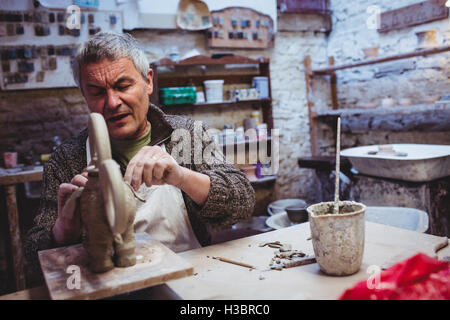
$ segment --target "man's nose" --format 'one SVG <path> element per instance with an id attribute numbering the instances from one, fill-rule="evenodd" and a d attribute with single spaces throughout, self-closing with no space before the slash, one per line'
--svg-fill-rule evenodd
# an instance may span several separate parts
<path id="1" fill-rule="evenodd" d="M 106 103 L 105 108 L 114 109 L 115 109 L 121 105 L 121 100 L 118 92 L 114 91 L 116 90 L 109 89 L 108 91 L 107 89 L 107 98 L 105 102 Z"/>

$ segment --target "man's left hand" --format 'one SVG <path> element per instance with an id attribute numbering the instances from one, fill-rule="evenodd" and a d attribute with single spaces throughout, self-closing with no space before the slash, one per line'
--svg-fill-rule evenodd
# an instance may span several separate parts
<path id="1" fill-rule="evenodd" d="M 145 146 L 131 159 L 127 167 L 124 178 L 135 190 L 138 190 L 141 184 L 145 183 L 147 187 L 154 185 L 168 184 L 180 187 L 183 182 L 185 172 L 183 167 L 179 166 L 173 157 L 158 146 Z"/>

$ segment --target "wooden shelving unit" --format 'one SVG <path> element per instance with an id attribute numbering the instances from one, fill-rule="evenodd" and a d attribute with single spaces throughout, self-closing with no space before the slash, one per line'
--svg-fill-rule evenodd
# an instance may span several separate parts
<path id="1" fill-rule="evenodd" d="M 329 67 L 318 69 L 311 69 L 311 56 L 306 56 L 304 61 L 306 88 L 306 94 L 310 127 L 311 150 L 312 156 L 318 156 L 316 144 L 317 137 L 316 126 L 317 126 L 316 121 L 326 118 L 336 118 L 346 110 L 339 109 L 337 94 L 337 81 L 336 72 L 342 70 L 381 63 L 416 57 L 422 57 L 440 53 L 450 51 L 450 46 L 442 46 L 428 49 L 422 49 L 411 52 L 384 57 L 370 59 L 359 62 L 337 66 L 334 65 L 334 58 L 329 56 Z M 313 111 L 314 103 L 312 96 L 312 81 L 315 76 L 328 76 L 331 89 L 332 110 L 321 114 Z M 372 109 L 361 110 L 360 108 L 357 113 L 368 113 L 379 112 Z M 392 108 L 392 113 L 398 113 L 399 109 L 395 108 Z M 351 113 L 350 109 L 347 109 Z"/>
<path id="2" fill-rule="evenodd" d="M 227 55 L 216 58 L 199 55 L 176 62 L 166 58 L 157 61 L 152 63 L 151 67 L 154 73 L 153 93 L 150 97 L 150 101 L 160 107 L 169 114 L 176 110 L 187 109 L 194 113 L 197 108 L 203 112 L 209 110 L 225 110 L 231 106 L 253 110 L 260 110 L 262 115 L 262 122 L 267 123 L 268 133 L 273 127 L 272 105 L 270 79 L 269 59 L 265 58 L 254 59 L 237 55 Z M 224 85 L 251 85 L 254 76 L 263 76 L 269 78 L 269 98 L 250 100 L 232 101 L 228 100 L 218 103 L 203 103 L 168 105 L 161 105 L 159 99 L 159 88 L 193 86 L 202 88 L 204 80 L 224 79 Z M 250 74 L 240 73 L 233 73 L 233 68 L 225 70 L 227 67 L 231 67 L 234 65 L 243 68 L 248 65 L 254 66 L 256 71 Z M 268 177 L 257 181 L 253 181 L 252 184 L 257 184 L 274 181 L 276 177 Z M 255 142 L 246 141 L 233 144 L 234 150 L 238 149 L 239 144 L 245 144 L 245 148 L 248 149 L 248 145 Z M 225 152 L 227 145 L 220 145 Z M 268 146 L 270 147 L 271 140 L 268 136 Z M 192 68 L 196 68 L 196 72 L 189 72 Z M 207 69 L 214 69 L 212 73 Z M 165 72 L 160 71 L 163 67 Z"/>
<path id="3" fill-rule="evenodd" d="M 188 106 L 205 107 L 209 107 L 214 108 L 222 106 L 253 104 L 257 103 L 261 106 L 262 112 L 263 122 L 267 124 L 269 130 L 273 128 L 272 105 L 270 80 L 269 59 L 265 58 L 253 59 L 236 55 L 229 55 L 218 58 L 213 58 L 204 55 L 200 55 L 176 62 L 166 58 L 162 59 L 151 64 L 154 74 L 154 86 L 152 95 L 150 97 L 150 101 L 159 106 L 159 89 L 169 87 L 195 86 L 198 87 L 203 86 L 203 81 L 217 79 L 219 78 L 224 80 L 224 85 L 245 83 L 250 85 L 254 76 L 264 76 L 269 78 L 269 98 L 265 99 L 242 101 L 226 101 L 219 103 L 203 103 L 184 105 L 161 106 L 166 109 L 175 108 L 180 108 Z M 211 75 L 206 72 L 199 74 L 191 74 L 187 75 L 185 72 L 187 68 L 195 66 L 224 66 L 226 65 L 257 65 L 259 70 L 258 74 L 250 74 L 252 75 L 225 73 L 220 75 L 217 74 Z M 158 68 L 163 67 L 172 67 L 177 76 L 169 77 L 159 77 Z"/>
<path id="4" fill-rule="evenodd" d="M 271 99 L 267 98 L 263 99 L 251 100 L 231 101 L 233 100 L 226 100 L 222 102 L 218 103 L 209 103 L 207 102 L 203 103 L 185 104 L 181 104 L 162 106 L 163 108 L 167 109 L 174 108 L 193 107 L 193 106 L 201 108 L 212 107 L 218 107 L 216 108 L 224 107 L 228 107 L 231 105 L 240 105 L 257 104 L 261 106 L 262 107 L 268 107 L 272 105 L 268 103 L 271 102 Z"/>

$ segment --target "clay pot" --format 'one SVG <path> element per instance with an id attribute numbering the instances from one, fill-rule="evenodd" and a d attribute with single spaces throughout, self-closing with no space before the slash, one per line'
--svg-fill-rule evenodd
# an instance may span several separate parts
<path id="1" fill-rule="evenodd" d="M 381 100 L 381 106 L 384 108 L 390 108 L 395 106 L 395 100 L 391 98 L 385 98 Z"/>
<path id="2" fill-rule="evenodd" d="M 408 98 L 400 98 L 399 100 L 399 104 L 402 106 L 411 106 L 412 104 L 412 99 Z"/>
<path id="3" fill-rule="evenodd" d="M 365 205 L 351 201 L 339 201 L 339 214 L 333 214 L 334 206 L 334 202 L 325 202 L 312 205 L 307 208 L 309 219 L 313 246 L 316 259 L 321 270 L 328 275 L 344 276 L 356 273 L 360 268 L 363 256 L 365 236 Z"/>
<path id="4" fill-rule="evenodd" d="M 415 33 L 417 37 L 418 44 L 418 48 L 420 49 L 429 48 L 437 46 L 436 36 L 437 32 L 438 31 L 434 29 L 432 30 L 428 30 L 420 32 Z"/>
<path id="5" fill-rule="evenodd" d="M 436 95 L 434 96 L 426 96 L 425 99 L 425 103 L 428 104 L 433 104 L 437 101 L 440 100 L 441 97 Z"/>
<path id="6" fill-rule="evenodd" d="M 378 53 L 378 47 L 371 47 L 367 48 L 363 48 L 362 50 L 364 54 L 364 58 L 367 59 L 373 58 L 377 57 Z"/>
<path id="7" fill-rule="evenodd" d="M 361 104 L 356 107 L 361 108 L 367 109 L 374 108 L 378 107 L 378 104 L 374 103 L 365 103 Z"/>

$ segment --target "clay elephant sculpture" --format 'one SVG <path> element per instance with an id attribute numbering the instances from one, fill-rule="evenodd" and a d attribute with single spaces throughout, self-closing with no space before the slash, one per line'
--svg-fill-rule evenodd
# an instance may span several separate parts
<path id="1" fill-rule="evenodd" d="M 87 253 L 89 261 L 89 267 L 92 272 L 98 273 L 105 272 L 115 267 L 127 267 L 136 264 L 134 229 L 134 220 L 136 212 L 136 205 L 135 194 L 131 186 L 123 180 L 118 164 L 112 158 L 109 137 L 106 125 L 102 115 L 97 113 L 91 113 L 89 119 L 89 148 L 93 163 L 87 168 L 88 174 L 88 181 L 85 187 L 80 188 L 68 201 L 63 210 L 63 214 L 72 214 L 76 210 L 80 210 L 81 218 L 85 237 L 83 241 L 83 245 Z"/>
<path id="2" fill-rule="evenodd" d="M 122 177 L 116 163 L 112 160 L 104 160 L 100 165 L 100 170 L 90 170 L 88 181 L 81 195 L 81 217 L 86 237 L 83 244 L 89 258 L 89 268 L 95 273 L 105 272 L 115 267 L 127 267 L 136 264 L 134 230 L 133 226 L 136 209 L 136 204 L 134 194 L 130 187 L 122 181 Z M 110 198 L 115 194 L 123 199 L 124 208 L 120 213 L 120 222 L 116 220 L 116 215 L 109 216 L 108 211 L 108 206 L 111 206 L 115 199 Z"/>

